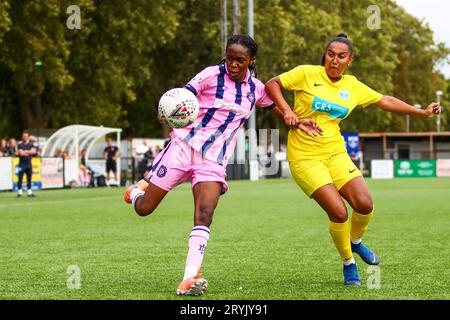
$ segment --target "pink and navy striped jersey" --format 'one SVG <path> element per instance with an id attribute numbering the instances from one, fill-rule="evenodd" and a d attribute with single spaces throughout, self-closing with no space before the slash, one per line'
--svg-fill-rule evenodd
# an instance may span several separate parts
<path id="1" fill-rule="evenodd" d="M 234 150 L 239 130 L 250 116 L 255 105 L 270 109 L 276 106 L 267 94 L 261 81 L 251 76 L 249 69 L 242 82 L 235 81 L 229 78 L 226 64 L 207 67 L 184 86 L 198 97 L 200 108 L 198 117 L 192 124 L 184 128 L 174 129 L 173 134 L 187 143 L 194 149 L 201 153 L 204 158 L 218 163 L 225 166 Z"/>

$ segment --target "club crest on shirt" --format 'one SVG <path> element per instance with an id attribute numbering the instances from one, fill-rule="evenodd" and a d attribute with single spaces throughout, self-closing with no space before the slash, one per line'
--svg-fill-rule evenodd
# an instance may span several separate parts
<path id="1" fill-rule="evenodd" d="M 157 176 L 160 178 L 164 177 L 165 176 L 167 172 L 167 168 L 163 165 L 161 165 L 158 170 L 157 172 Z"/>
<path id="2" fill-rule="evenodd" d="M 339 96 L 344 100 L 348 100 L 350 95 L 349 92 L 350 91 L 342 90 L 340 91 L 339 92 Z"/>
<path id="3" fill-rule="evenodd" d="M 250 104 L 255 104 L 256 99 L 254 94 L 253 92 L 249 92 L 247 95 L 247 99 L 252 103 Z"/>

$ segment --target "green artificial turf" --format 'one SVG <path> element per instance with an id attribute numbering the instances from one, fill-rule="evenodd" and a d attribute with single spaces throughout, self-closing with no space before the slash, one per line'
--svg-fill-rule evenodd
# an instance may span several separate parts
<path id="1" fill-rule="evenodd" d="M 122 199 L 124 189 L 119 188 L 36 191 L 37 198 L 18 197 L 10 192 L 0 193 L 0 299 L 147 299 L 152 300 L 181 299 L 291 299 L 450 299 L 450 179 L 421 179 L 367 180 L 376 208 L 374 218 L 364 238 L 365 243 L 380 256 L 381 262 L 378 269 L 369 269 L 360 258 L 356 257 L 363 285 L 359 287 L 344 287 L 340 259 L 328 232 L 326 215 L 313 200 L 308 199 L 292 180 L 229 181 L 230 189 L 220 200 L 211 229 L 211 235 L 203 263 L 203 275 L 209 282 L 209 290 L 200 298 L 177 297 L 174 292 L 183 275 L 187 248 L 187 239 L 193 224 L 193 202 L 190 184 L 184 184 L 169 193 L 160 206 L 152 215 L 144 218 L 138 216 Z M 80 270 L 80 289 L 70 289 L 74 275 L 71 265 Z"/>

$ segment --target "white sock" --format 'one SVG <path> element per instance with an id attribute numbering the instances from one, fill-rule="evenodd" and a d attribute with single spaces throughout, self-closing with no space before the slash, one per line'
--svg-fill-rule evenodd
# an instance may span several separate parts
<path id="1" fill-rule="evenodd" d="M 21 189 L 19 189 L 18 192 L 19 195 L 22 195 L 23 194 L 23 190 Z"/>
<path id="2" fill-rule="evenodd" d="M 199 271 L 199 267 L 196 265 L 186 265 L 185 268 L 184 276 L 183 277 L 183 281 L 196 275 L 197 275 L 198 271 Z"/>
<path id="3" fill-rule="evenodd" d="M 204 254 L 210 234 L 210 229 L 205 226 L 194 226 L 189 236 L 188 245 L 189 248 L 185 267 L 185 272 L 183 277 L 183 281 L 189 278 L 196 276 L 202 264 Z"/>
<path id="4" fill-rule="evenodd" d="M 32 190 L 30 189 L 27 190 L 28 195 L 31 195 L 32 194 Z"/>
<path id="5" fill-rule="evenodd" d="M 132 201 L 132 205 L 135 210 L 136 210 L 136 207 L 135 207 L 137 199 L 144 195 L 145 192 L 137 187 L 133 189 L 130 194 L 130 197 Z"/>
<path id="6" fill-rule="evenodd" d="M 353 257 L 347 260 L 344 260 L 343 263 L 346 267 L 347 266 L 351 264 L 355 264 L 356 263 Z"/>
<path id="7" fill-rule="evenodd" d="M 360 243 L 361 243 L 362 239 L 361 238 L 357 239 L 356 239 L 352 237 L 351 238 L 351 243 L 356 245 Z"/>

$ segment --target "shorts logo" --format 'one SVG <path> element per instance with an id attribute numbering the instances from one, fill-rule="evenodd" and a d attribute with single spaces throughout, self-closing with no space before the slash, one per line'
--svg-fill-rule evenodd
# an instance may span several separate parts
<path id="1" fill-rule="evenodd" d="M 247 94 L 247 99 L 252 103 L 250 104 L 255 104 L 256 99 L 254 93 L 250 92 Z"/>
<path id="2" fill-rule="evenodd" d="M 167 172 L 167 168 L 163 165 L 161 165 L 157 172 L 157 176 L 160 178 L 164 177 L 165 176 Z"/>

